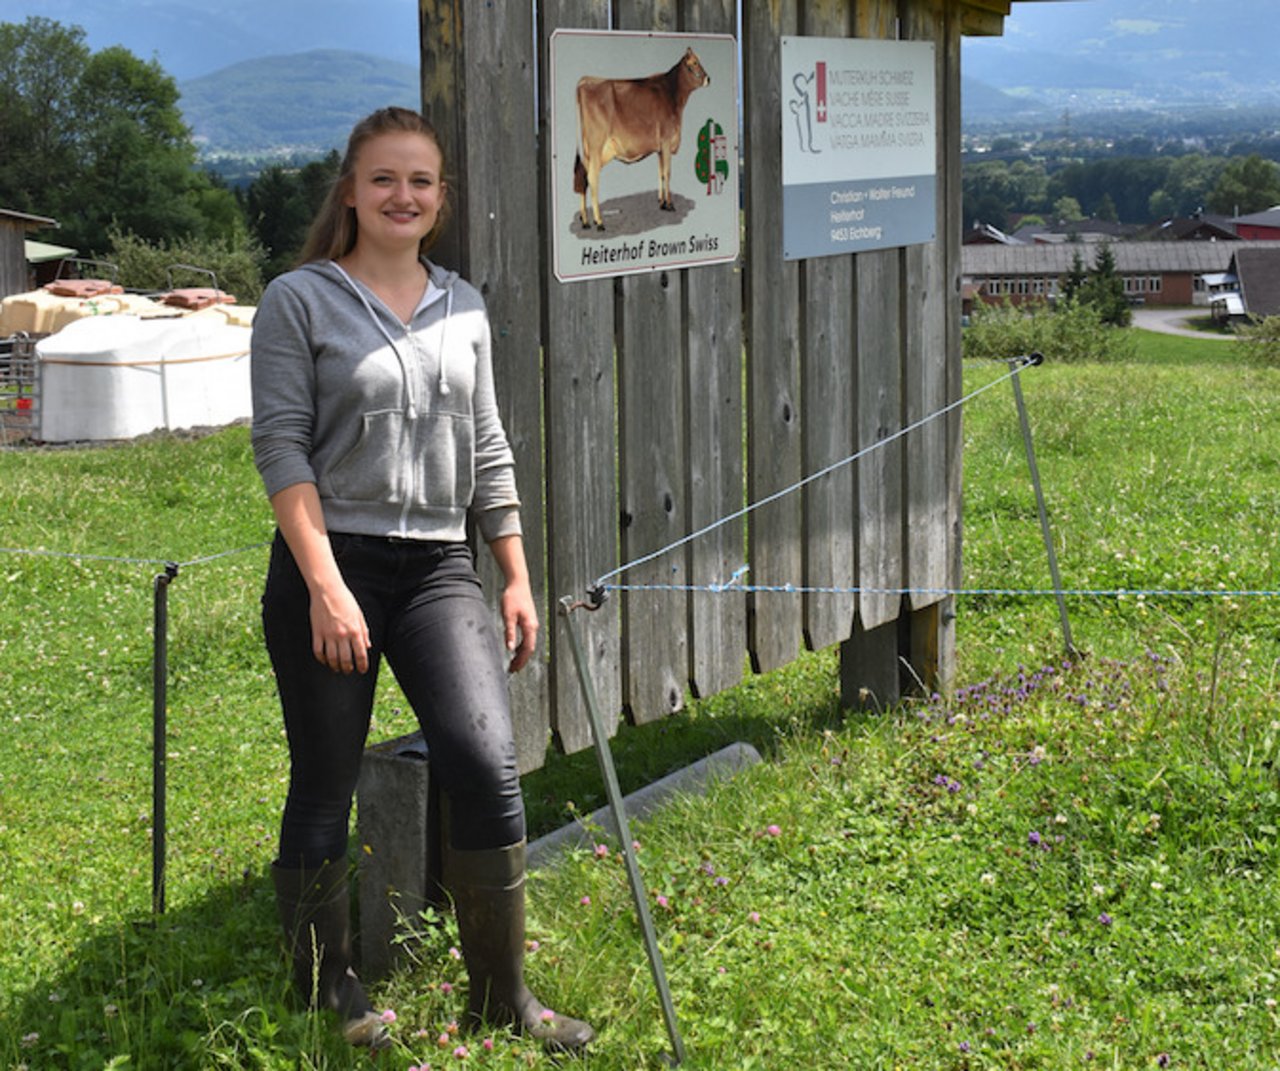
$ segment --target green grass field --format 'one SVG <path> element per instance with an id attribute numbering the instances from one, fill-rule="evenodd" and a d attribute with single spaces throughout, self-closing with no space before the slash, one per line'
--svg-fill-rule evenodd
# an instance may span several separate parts
<path id="1" fill-rule="evenodd" d="M 1026 1069 L 1175 1067 L 1227 1071 L 1280 1068 L 1280 783 L 1277 779 L 1280 557 L 1280 372 L 1241 364 L 1232 344 L 1136 333 L 1136 359 L 1120 364 L 1042 365 L 1021 375 L 1065 588 L 1080 658 L 1065 659 L 1011 390 L 998 385 L 965 409 L 965 588 L 1010 592 L 957 597 L 959 679 L 953 696 L 916 699 L 877 716 L 840 711 L 835 652 L 818 652 L 656 725 L 622 731 L 613 746 L 626 789 L 735 738 L 755 743 L 766 761 L 699 797 L 681 800 L 634 830 L 691 1068 Z M 0 1068 L 343 1068 L 370 1065 L 292 1001 L 267 877 L 284 789 L 286 752 L 258 627 L 258 598 L 271 524 L 241 427 L 191 442 L 165 437 L 96 450 L 0 450 L 0 547 L 127 559 L 0 554 Z M 657 1068 L 668 1044 L 618 853 L 605 842 L 531 878 L 529 977 L 548 1004 L 593 1020 L 601 1035 L 588 1057 L 558 1066 Z M 557 1066 L 518 1037 L 459 1031 L 466 983 L 448 921 L 408 968 L 372 990 L 377 1004 L 394 1012 L 395 1047 L 379 1068 Z M 151 580 L 169 558 L 184 563 L 170 589 L 169 908 L 151 918 Z M 533 834 L 602 802 L 592 757 L 577 754 L 525 778 Z M 379 702 L 374 734 L 386 738 L 411 728 L 390 682 Z M 1000 365 L 967 366 L 966 391 L 1004 374 Z"/>

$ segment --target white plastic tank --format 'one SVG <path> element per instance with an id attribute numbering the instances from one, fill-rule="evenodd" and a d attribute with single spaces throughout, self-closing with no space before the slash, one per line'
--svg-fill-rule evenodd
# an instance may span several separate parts
<path id="1" fill-rule="evenodd" d="M 89 317 L 72 322 L 35 346 L 40 372 L 39 441 L 55 442 L 127 439 L 155 430 L 225 425 L 251 415 L 250 376 L 250 327 L 229 322 L 223 315 L 152 319 L 127 314 Z"/>

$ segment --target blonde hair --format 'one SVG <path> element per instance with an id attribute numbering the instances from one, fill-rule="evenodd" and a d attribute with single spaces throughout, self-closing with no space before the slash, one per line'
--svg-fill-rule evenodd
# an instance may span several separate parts
<path id="1" fill-rule="evenodd" d="M 350 252 L 356 243 L 357 229 L 355 210 L 345 203 L 353 182 L 356 162 L 364 145 L 372 139 L 388 133 L 414 133 L 428 138 L 441 154 L 441 183 L 445 169 L 443 153 L 437 133 L 430 121 L 414 110 L 392 106 L 376 111 L 357 122 L 350 133 L 345 153 L 338 172 L 310 228 L 299 259 L 299 264 L 320 260 L 336 259 Z M 420 252 L 425 255 L 434 245 L 449 217 L 449 202 L 447 197 L 442 201 L 435 223 L 420 243 Z"/>

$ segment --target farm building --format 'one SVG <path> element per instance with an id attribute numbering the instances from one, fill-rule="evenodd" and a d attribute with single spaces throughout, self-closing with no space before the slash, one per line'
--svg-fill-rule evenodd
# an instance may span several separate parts
<path id="1" fill-rule="evenodd" d="M 58 225 L 54 220 L 43 217 L 6 209 L 0 209 L 0 298 L 31 289 L 36 280 L 32 265 L 31 246 L 40 247 L 34 250 L 37 260 L 41 260 L 45 251 L 60 247 L 41 247 L 40 243 L 30 243 L 25 236 L 30 232 Z M 62 251 L 61 256 L 67 256 L 71 251 Z"/>
<path id="2" fill-rule="evenodd" d="M 1226 271 L 1216 279 L 1217 285 L 1210 304 L 1215 318 L 1224 321 L 1244 321 L 1280 315 L 1280 242 L 1238 249 Z"/>
<path id="3" fill-rule="evenodd" d="M 1234 218 L 1233 223 L 1240 238 L 1259 240 L 1280 240 L 1280 205 L 1265 211 Z"/>
<path id="4" fill-rule="evenodd" d="M 1280 250 L 1280 241 L 1131 241 L 1110 243 L 1118 273 L 1123 277 L 1126 294 L 1136 303 L 1173 306 L 1208 305 L 1236 254 L 1244 250 Z M 1092 267 L 1098 246 L 1091 244 L 1068 243 L 1027 245 L 983 244 L 965 245 L 962 255 L 964 280 L 976 299 L 989 302 L 1004 300 L 1017 304 L 1036 299 L 1054 299 L 1077 255 L 1086 269 Z"/>

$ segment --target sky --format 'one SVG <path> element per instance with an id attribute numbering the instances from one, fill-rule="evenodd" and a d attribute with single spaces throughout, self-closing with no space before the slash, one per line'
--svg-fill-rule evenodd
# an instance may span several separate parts
<path id="1" fill-rule="evenodd" d="M 418 54 L 417 0 L 220 0 L 213 4 L 196 0 L 0 0 L 0 21 L 20 22 L 34 14 L 85 27 L 91 49 L 120 43 L 146 60 L 154 57 L 179 81 L 206 74 L 240 60 L 324 48 L 345 48 L 416 64 Z M 1006 37 L 1024 36 L 1030 41 L 1042 40 L 1064 17 L 1063 7 L 1091 10 L 1101 22 L 1124 10 L 1130 0 L 1076 0 L 1070 4 L 1017 1 L 1006 24 Z M 965 47 L 982 47 L 981 41 L 969 40 Z"/>
<path id="2" fill-rule="evenodd" d="M 414 65 L 418 64 L 418 0 L 215 0 L 214 4 L 205 0 L 0 0 L 0 21 L 22 22 L 31 15 L 85 28 L 88 46 L 95 51 L 113 45 L 122 45 L 144 60 L 155 59 L 179 82 L 199 77 L 243 60 L 322 49 L 342 49 L 363 52 Z"/>
<path id="3" fill-rule="evenodd" d="M 326 48 L 351 49 L 414 65 L 419 61 L 417 0 L 193 0 L 0 0 L 0 21 L 20 22 L 33 14 L 84 27 L 91 49 L 120 43 L 144 59 L 156 58 L 179 83 L 212 72 L 242 60 Z M 1034 70 L 1033 55 L 1071 57 L 1076 69 L 1092 60 L 1123 63 L 1131 56 L 1152 65 L 1158 61 L 1152 53 L 1173 59 L 1200 50 L 1199 65 L 1227 69 L 1261 64 L 1266 37 L 1239 33 L 1239 26 L 1268 22 L 1280 0 L 1015 0 L 1000 38 L 965 38 L 966 73 L 996 84 L 1009 49 L 1025 50 Z M 1241 80 L 1244 88 L 1261 79 L 1280 87 L 1271 65 Z M 520 0 L 496 0 L 494 13 Z M 746 5 L 767 0 L 739 0 Z"/>

